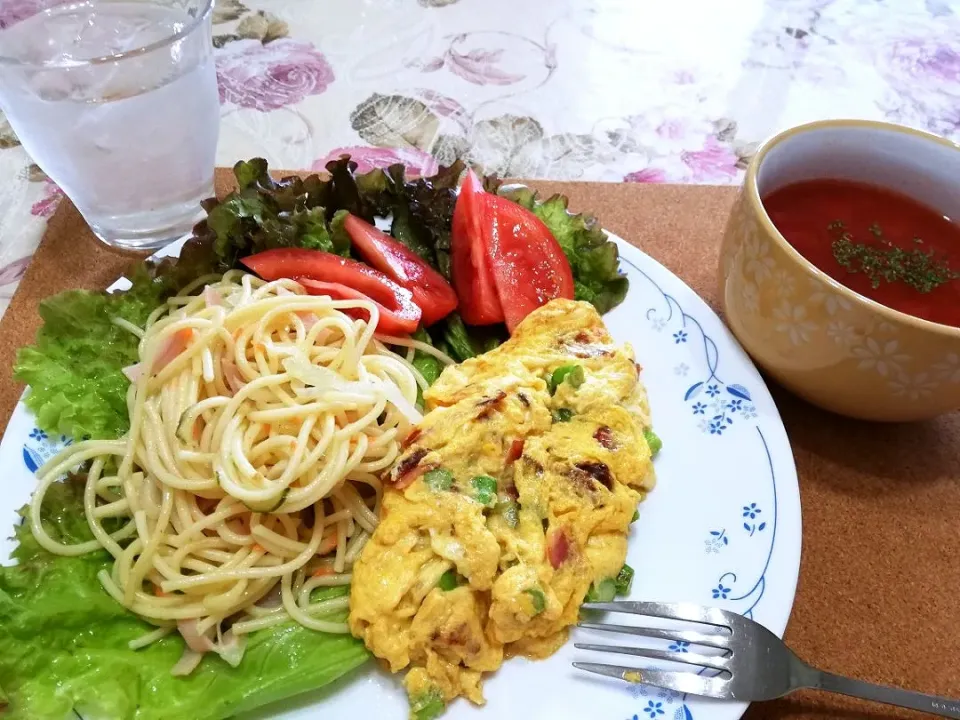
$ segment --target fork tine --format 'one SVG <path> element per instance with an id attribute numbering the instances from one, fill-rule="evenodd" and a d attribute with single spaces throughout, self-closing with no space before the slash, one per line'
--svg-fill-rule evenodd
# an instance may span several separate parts
<path id="1" fill-rule="evenodd" d="M 705 677 L 689 672 L 679 672 L 639 669 L 613 665 L 590 663 L 574 662 L 573 666 L 579 669 L 632 683 L 639 683 L 690 694 L 723 699 L 730 698 L 729 688 L 729 680 L 717 677 Z"/>
<path id="2" fill-rule="evenodd" d="M 694 631 L 674 630 L 633 626 L 580 622 L 577 627 L 591 630 L 629 634 L 646 637 L 676 642 L 681 641 L 693 644 L 723 649 L 727 649 L 730 636 L 725 634 L 705 634 Z"/>
<path id="3" fill-rule="evenodd" d="M 718 656 L 709 656 L 695 653 L 667 651 L 650 648 L 643 648 L 582 643 L 575 643 L 575 648 L 583 650 L 624 654 L 691 665 L 700 666 L 713 669 L 729 671 L 729 658 Z"/>
<path id="4" fill-rule="evenodd" d="M 705 607 L 690 603 L 669 603 L 625 601 L 615 602 L 585 603 L 581 606 L 583 609 L 613 612 L 619 612 L 705 624 L 731 629 L 731 622 L 726 613 L 718 608 Z"/>

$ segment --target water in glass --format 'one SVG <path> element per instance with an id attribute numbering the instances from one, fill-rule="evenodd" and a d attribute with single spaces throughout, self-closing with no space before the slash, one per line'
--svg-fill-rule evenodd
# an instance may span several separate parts
<path id="1" fill-rule="evenodd" d="M 185 233 L 197 219 L 200 201 L 211 194 L 219 120 L 219 103 L 212 49 L 209 0 L 156 2 L 92 0 L 88 2 L 59 4 L 0 31 L 0 104 L 27 152 L 68 195 L 100 238 L 114 246 L 145 249 L 157 247 Z"/>

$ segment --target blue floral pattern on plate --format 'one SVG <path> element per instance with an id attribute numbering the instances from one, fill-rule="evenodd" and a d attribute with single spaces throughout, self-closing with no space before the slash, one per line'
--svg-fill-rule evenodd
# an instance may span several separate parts
<path id="1" fill-rule="evenodd" d="M 656 288 L 663 300 L 663 305 L 648 308 L 645 316 L 655 331 L 660 332 L 666 329 L 671 335 L 674 345 L 680 345 L 700 339 L 705 359 L 705 375 L 698 378 L 688 386 L 683 400 L 690 405 L 693 414 L 699 418 L 698 426 L 703 432 L 712 436 L 721 437 L 738 419 L 747 420 L 756 418 L 757 414 L 750 391 L 744 386 L 737 383 L 727 384 L 717 375 L 719 356 L 716 342 L 705 332 L 699 320 L 684 310 L 674 296 L 666 292 L 648 274 L 632 263 L 624 261 L 640 273 Z M 679 376 L 686 377 L 690 368 L 684 363 L 676 367 L 674 371 Z"/>
<path id="2" fill-rule="evenodd" d="M 640 268 L 627 261 L 629 265 L 654 286 L 662 298 L 663 303 L 648 308 L 645 315 L 655 332 L 670 332 L 674 346 L 699 341 L 704 361 L 703 373 L 687 386 L 683 399 L 699 429 L 709 436 L 720 438 L 736 424 L 749 427 L 749 421 L 758 417 L 750 390 L 741 383 L 725 383 L 718 374 L 719 356 L 717 344 L 704 330 L 701 322 L 685 310 L 677 300 Z M 769 535 L 769 545 L 764 566 L 745 592 L 740 593 L 736 587 L 746 586 L 734 571 L 722 572 L 714 585 L 707 592 L 703 604 L 721 604 L 751 618 L 766 589 L 766 575 L 773 552 L 776 533 L 776 481 L 772 459 L 761 428 L 753 425 L 766 456 L 770 472 L 769 479 L 774 505 L 770 522 L 772 530 L 767 534 L 768 521 L 759 503 L 752 499 L 735 506 L 748 541 L 762 534 Z M 731 540 L 725 528 L 709 530 L 704 544 L 707 554 L 718 554 L 730 545 Z M 674 720 L 695 720 L 692 711 L 686 702 L 687 696 L 674 694 L 681 701 L 674 713 Z M 658 704 L 651 701 L 641 708 L 644 717 L 652 719 L 665 712 L 662 699 Z M 674 365 L 674 375 L 687 378 L 692 368 L 685 362 Z M 676 652 L 688 652 L 688 643 L 674 643 L 667 648 Z M 639 690 L 632 690 L 635 696 L 645 697 L 647 692 L 643 685 Z M 665 698 L 668 706 L 674 698 Z M 644 720 L 638 714 L 636 720 Z"/>
<path id="3" fill-rule="evenodd" d="M 29 472 L 34 473 L 45 463 L 73 441 L 63 435 L 51 439 L 45 431 L 35 427 L 29 434 L 27 442 L 22 445 L 22 459 Z"/>

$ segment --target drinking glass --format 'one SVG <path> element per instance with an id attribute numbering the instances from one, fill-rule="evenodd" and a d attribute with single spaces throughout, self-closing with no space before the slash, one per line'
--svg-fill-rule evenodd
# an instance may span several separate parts
<path id="1" fill-rule="evenodd" d="M 44 0 L 0 0 L 0 105 L 26 151 L 74 203 L 97 236 L 109 245 L 125 249 L 155 249 L 185 234 L 202 214 L 199 202 L 213 193 L 213 175 L 219 127 L 219 99 L 213 55 L 211 19 L 213 0 L 88 0 L 84 2 L 47 2 L 38 12 L 16 14 L 16 6 L 39 6 Z M 14 9 L 4 16 L 4 3 L 13 1 Z"/>

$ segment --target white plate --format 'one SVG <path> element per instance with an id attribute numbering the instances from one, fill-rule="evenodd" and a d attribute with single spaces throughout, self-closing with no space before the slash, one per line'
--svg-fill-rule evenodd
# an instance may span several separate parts
<path id="1" fill-rule="evenodd" d="M 640 520 L 633 525 L 628 562 L 637 570 L 631 598 L 717 605 L 752 617 L 780 635 L 784 631 L 793 602 L 801 550 L 801 515 L 796 470 L 785 430 L 770 394 L 753 364 L 711 309 L 677 277 L 643 253 L 616 237 L 631 287 L 625 302 L 604 318 L 616 341 L 632 343 L 643 369 L 655 427 L 665 446 L 656 461 L 659 483 L 640 508 Z M 461 699 L 451 706 L 444 718 L 551 720 L 583 717 L 598 720 L 736 720 L 747 706 L 741 703 L 719 703 L 593 676 L 571 668 L 572 660 L 605 660 L 599 655 L 576 650 L 571 641 L 546 661 L 511 660 L 485 684 L 486 708 L 479 710 Z M 275 706 L 253 717 L 295 719 L 360 717 L 402 720 L 407 717 L 406 699 L 399 682 L 369 663 L 367 668 L 326 690 Z M 63 439 L 43 437 L 22 402 L 14 412 L 0 448 L 4 492 L 0 494 L 0 537 L 14 524 L 15 509 L 27 502 L 35 482 L 33 471 L 63 445 Z M 0 558 L 7 558 L 12 544 L 0 540 Z M 573 635 L 587 641 L 590 633 L 577 629 Z"/>

